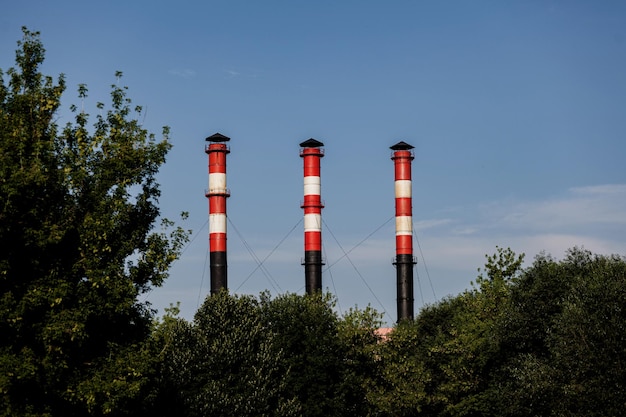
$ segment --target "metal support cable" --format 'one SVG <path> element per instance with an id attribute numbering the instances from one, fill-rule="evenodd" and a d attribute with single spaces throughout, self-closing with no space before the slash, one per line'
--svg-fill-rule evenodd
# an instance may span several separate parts
<path id="1" fill-rule="evenodd" d="M 257 265 L 255 269 L 251 271 L 249 275 L 245 278 L 243 282 L 237 287 L 235 291 L 238 291 L 252 276 L 260 267 L 264 271 L 266 271 L 264 264 L 282 244 L 300 224 L 304 220 L 300 219 L 289 231 L 275 246 L 265 257 L 262 261 L 259 262 L 257 257 Z M 280 286 L 276 283 L 280 290 L 279 293 L 282 293 L 282 289 L 280 289 Z"/>
<path id="2" fill-rule="evenodd" d="M 432 282 L 424 256 L 422 250 L 415 228 L 413 228 L 413 232 L 420 254 L 429 283 L 433 296 L 435 300 L 437 299 L 434 288 Z M 423 301 L 422 299 L 422 303 L 424 303 Z"/>
<path id="3" fill-rule="evenodd" d="M 208 247 L 207 247 L 202 273 L 198 296 L 196 309 L 198 309 L 200 305 L 201 296 L 202 292 L 202 288 L 204 280 L 206 269 L 207 261 L 209 257 L 210 252 Z"/>
<path id="4" fill-rule="evenodd" d="M 367 237 L 359 243 L 348 252 L 346 252 L 339 242 L 334 234 L 323 219 L 323 223 L 328 231 L 344 254 L 340 259 L 347 258 L 352 267 L 381 307 L 382 307 L 384 314 L 388 316 L 392 321 L 391 317 L 385 308 L 383 304 L 369 285 L 354 263 L 352 261 L 348 255 L 353 250 L 368 239 L 372 235 L 378 230 L 384 226 L 389 220 L 379 227 Z M 329 269 L 333 265 L 337 263 L 337 261 L 331 265 L 326 269 Z"/>
<path id="5" fill-rule="evenodd" d="M 252 257 L 257 263 L 257 267 L 254 271 L 260 268 L 262 272 L 265 276 L 270 284 L 279 294 L 282 290 L 276 281 L 271 275 L 267 269 L 263 266 L 263 262 L 258 258 L 256 254 L 252 248 L 247 242 L 236 226 L 234 224 L 229 216 L 227 216 L 230 225 L 231 225 L 249 253 Z M 251 274 L 244 281 L 244 283 L 249 279 L 252 274 Z M 236 292 L 243 284 L 243 283 L 235 290 Z"/>
<path id="6" fill-rule="evenodd" d="M 376 233 L 383 227 L 392 220 L 394 220 L 396 216 L 392 216 L 386 221 L 369 234 L 348 251 L 346 253 L 344 250 L 344 255 L 340 257 L 331 264 L 326 267 L 326 269 L 329 269 L 341 260 L 358 247 L 365 242 L 372 236 Z M 326 225 L 325 221 L 324 224 Z"/>
<path id="7" fill-rule="evenodd" d="M 337 292 L 334 279 L 332 273 L 330 269 L 325 270 L 327 271 L 331 281 L 333 289 L 335 296 Z M 337 302 L 337 306 L 339 310 L 340 315 L 344 315 L 343 314 L 340 302 L 337 296 L 336 298 Z M 323 245 L 324 257 L 326 257 L 327 259 L 326 249 L 325 245 L 324 247 Z"/>

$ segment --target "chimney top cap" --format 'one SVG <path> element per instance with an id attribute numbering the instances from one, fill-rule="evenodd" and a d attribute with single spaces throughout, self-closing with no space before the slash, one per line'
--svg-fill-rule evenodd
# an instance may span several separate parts
<path id="1" fill-rule="evenodd" d="M 415 147 L 403 141 L 401 141 L 396 144 L 390 147 L 390 149 L 395 150 L 409 150 L 414 148 Z"/>
<path id="2" fill-rule="evenodd" d="M 216 133 L 210 136 L 205 139 L 206 141 L 215 142 L 225 142 L 230 141 L 230 138 L 219 133 Z"/>
<path id="3" fill-rule="evenodd" d="M 325 145 L 323 143 L 312 138 L 309 139 L 299 144 L 300 147 L 305 147 L 310 148 L 321 147 Z"/>

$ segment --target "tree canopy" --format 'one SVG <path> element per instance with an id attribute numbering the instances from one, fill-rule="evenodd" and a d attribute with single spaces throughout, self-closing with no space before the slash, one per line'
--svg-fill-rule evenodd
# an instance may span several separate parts
<path id="1" fill-rule="evenodd" d="M 272 299 L 262 294 L 258 300 L 225 294 L 207 299 L 192 324 L 178 323 L 180 335 L 173 338 L 192 348 L 178 349 L 176 355 L 188 358 L 186 367 L 176 362 L 169 366 L 187 372 L 173 392 L 183 392 L 189 386 L 215 393 L 224 391 L 211 381 L 217 377 L 222 385 L 253 380 L 265 384 L 263 378 L 251 378 L 255 370 L 266 369 L 265 375 L 274 375 L 272 394 L 301 407 L 299 415 L 432 416 L 563 416 L 620 415 L 626 400 L 624 358 L 626 354 L 626 333 L 624 329 L 626 305 L 626 261 L 623 257 L 596 255 L 574 247 L 561 262 L 541 253 L 528 268 L 522 268 L 523 255 L 516 255 L 512 250 L 497 247 L 495 254 L 487 256 L 487 262 L 471 289 L 423 308 L 414 320 L 399 323 L 385 340 L 377 335 L 381 317 L 371 309 L 353 310 L 341 318 L 333 311 L 333 297 L 286 294 Z M 257 384 L 249 383 L 229 397 L 234 400 Z M 188 344 L 186 333 L 203 340 L 202 345 Z M 186 401 L 216 404 L 192 394 Z M 212 372 L 209 382 L 191 383 L 207 376 L 202 369 Z M 269 349 L 277 362 L 261 360 Z M 254 348 L 255 340 L 264 340 Z"/>
<path id="2" fill-rule="evenodd" d="M 626 343 L 624 324 L 626 308 L 626 259 L 616 255 L 594 255 L 584 249 L 572 248 L 561 262 L 543 254 L 538 255 L 530 267 L 521 270 L 521 259 L 508 249 L 497 248 L 497 253 L 487 258 L 487 277 L 480 276 L 473 289 L 423 309 L 413 322 L 397 327 L 382 350 L 383 370 L 373 406 L 385 415 L 492 416 L 555 416 L 622 415 L 626 400 L 624 362 Z"/>
<path id="3" fill-rule="evenodd" d="M 75 415 L 123 413 L 124 408 L 142 390 L 147 363 L 139 346 L 150 331 L 152 312 L 149 305 L 138 301 L 139 295 L 162 283 L 186 238 L 186 232 L 164 219 L 162 231 L 153 230 L 160 214 L 157 204 L 160 193 L 155 176 L 171 146 L 164 127 L 162 140 L 144 130 L 136 119 L 141 107 L 132 108 L 124 87 L 112 85 L 110 107 L 98 103 L 99 112 L 90 128 L 90 115 L 72 105 L 74 120 L 60 129 L 55 122 L 65 84 L 63 74 L 56 81 L 40 72 L 45 52 L 38 33 L 25 29 L 16 54 L 16 67 L 0 73 L 0 237 L 2 244 L 0 261 L 0 408 L 5 415 Z M 79 85 L 79 97 L 86 97 L 87 86 Z"/>

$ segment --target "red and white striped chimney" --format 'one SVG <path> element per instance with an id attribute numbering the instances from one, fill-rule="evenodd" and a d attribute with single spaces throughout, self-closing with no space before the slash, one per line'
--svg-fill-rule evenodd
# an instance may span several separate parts
<path id="1" fill-rule="evenodd" d="M 219 133 L 205 138 L 208 143 L 205 147 L 205 151 L 208 155 L 209 187 L 205 194 L 209 201 L 209 236 L 210 258 L 211 296 L 223 289 L 227 289 L 227 233 L 226 200 L 230 195 L 226 185 L 226 155 L 231 151 L 225 143 L 231 139 Z"/>
<path id="2" fill-rule="evenodd" d="M 413 253 L 412 193 L 411 163 L 414 158 L 412 150 L 414 147 L 402 141 L 390 147 L 394 151 L 391 158 L 394 162 L 395 174 L 395 206 L 396 228 L 396 258 L 394 263 L 397 274 L 397 308 L 398 322 L 405 320 L 412 320 L 414 316 L 414 298 L 413 267 L 416 263 Z"/>
<path id="3" fill-rule="evenodd" d="M 323 143 L 312 138 L 300 143 L 300 155 L 303 159 L 304 165 L 304 200 L 301 207 L 304 211 L 304 245 L 305 255 L 303 263 L 305 270 L 305 285 L 306 293 L 310 295 L 320 292 L 322 288 L 322 268 L 324 264 L 322 260 L 322 244 L 321 231 L 322 227 L 321 213 L 323 206 L 321 199 L 320 159 L 324 156 Z"/>

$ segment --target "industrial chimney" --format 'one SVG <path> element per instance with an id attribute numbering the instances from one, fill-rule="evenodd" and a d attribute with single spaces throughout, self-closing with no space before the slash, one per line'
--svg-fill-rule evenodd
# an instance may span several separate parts
<path id="1" fill-rule="evenodd" d="M 208 155 L 209 187 L 205 194 L 209 201 L 209 234 L 211 295 L 215 295 L 222 289 L 227 289 L 227 257 L 226 252 L 227 248 L 226 199 L 231 195 L 226 186 L 226 156 L 230 151 L 226 143 L 231 139 L 219 133 L 205 138 L 208 143 L 205 147 L 205 151 Z"/>
<path id="2" fill-rule="evenodd" d="M 412 150 L 414 147 L 402 141 L 390 147 L 393 151 L 392 159 L 395 167 L 395 206 L 396 228 L 396 260 L 392 263 L 396 266 L 397 280 L 397 312 L 398 322 L 405 320 L 412 320 L 414 316 L 414 298 L 413 267 L 416 263 L 413 253 L 412 236 L 413 231 L 412 220 L 412 198 L 411 163 L 414 158 Z"/>
<path id="3" fill-rule="evenodd" d="M 323 207 L 321 196 L 320 160 L 324 155 L 322 147 L 323 143 L 311 138 L 301 143 L 300 155 L 303 159 L 304 167 L 304 200 L 301 207 L 304 211 L 304 244 L 305 256 L 302 264 L 305 268 L 305 285 L 306 293 L 311 295 L 321 291 L 322 287 L 322 263 L 321 218 L 321 211 Z"/>

